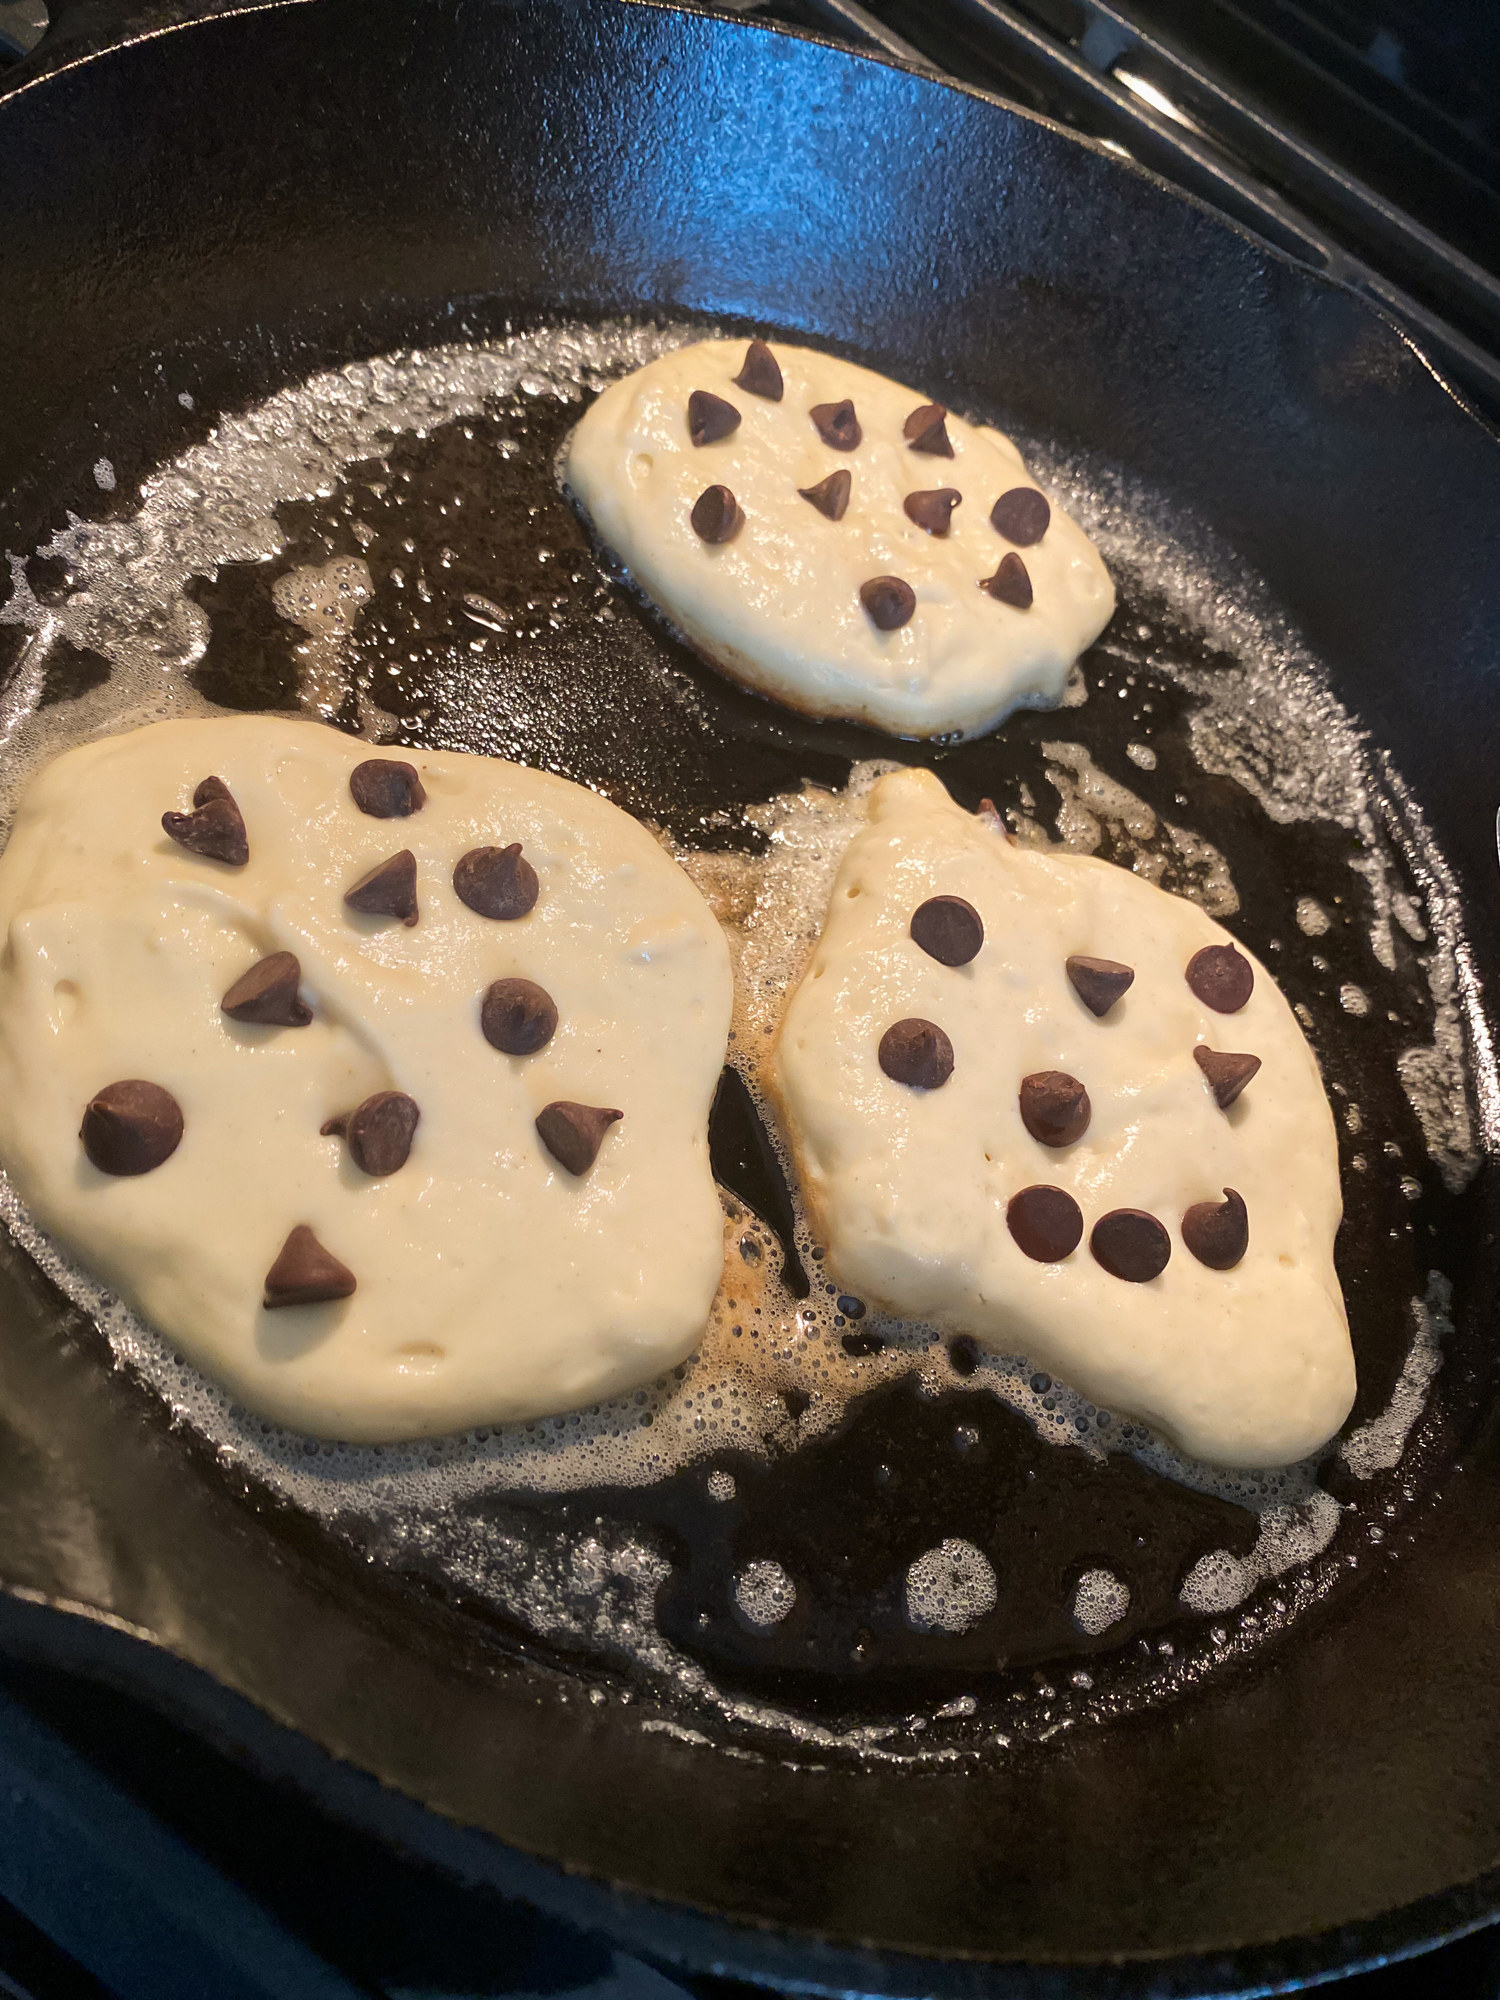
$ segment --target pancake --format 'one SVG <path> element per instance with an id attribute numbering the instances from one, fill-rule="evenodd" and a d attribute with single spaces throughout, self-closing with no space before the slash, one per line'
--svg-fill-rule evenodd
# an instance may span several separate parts
<path id="1" fill-rule="evenodd" d="M 320 725 L 273 717 L 164 722 L 68 751 L 31 781 L 0 865 L 0 1158 L 37 1220 L 249 1409 L 319 1437 L 388 1441 L 567 1411 L 644 1383 L 684 1358 L 701 1335 L 722 1267 L 722 1215 L 707 1160 L 706 1116 L 724 1057 L 732 990 L 725 940 L 698 891 L 645 828 L 584 787 L 510 763 L 456 753 L 381 753 Z"/>
<path id="2" fill-rule="evenodd" d="M 971 1335 L 996 1352 L 1025 1355 L 1107 1410 L 1142 1420 L 1209 1464 L 1243 1467 L 1286 1465 L 1316 1450 L 1339 1428 L 1354 1399 L 1354 1363 L 1332 1254 L 1341 1211 L 1334 1125 L 1312 1051 L 1270 974 L 1197 906 L 1096 858 L 1014 845 L 993 817 L 962 812 L 931 773 L 911 769 L 881 778 L 837 875 L 821 937 L 781 1021 L 770 1078 L 830 1273 L 852 1292 L 902 1316 Z"/>
<path id="3" fill-rule="evenodd" d="M 708 340 L 670 351 L 607 387 L 584 415 L 566 454 L 566 482 L 603 542 L 693 646 L 729 676 L 811 716 L 853 719 L 904 737 L 982 736 L 1018 706 L 1049 706 L 1062 696 L 1070 668 L 1114 612 L 1114 587 L 1088 536 L 1032 480 L 1014 444 L 996 430 L 969 423 L 872 370 L 810 349 Z"/>

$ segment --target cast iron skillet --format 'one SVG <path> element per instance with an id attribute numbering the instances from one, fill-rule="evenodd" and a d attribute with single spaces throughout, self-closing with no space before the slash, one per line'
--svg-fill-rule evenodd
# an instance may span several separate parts
<path id="1" fill-rule="evenodd" d="M 0 432 L 0 547 L 34 549 L 108 452 L 123 497 L 205 423 L 323 365 L 465 330 L 644 311 L 780 329 L 844 345 L 964 407 L 998 380 L 1019 426 L 1124 465 L 1244 557 L 1333 670 L 1337 689 L 1421 800 L 1467 899 L 1480 978 L 1500 978 L 1494 895 L 1500 451 L 1388 325 L 1357 303 L 1130 168 L 1007 106 L 811 42 L 641 4 L 286 0 L 182 23 L 78 3 L 0 94 L 0 325 L 9 391 Z M 1443 1215 L 1459 1336 L 1439 1384 L 1424 1495 L 1376 1564 L 1250 1663 L 1163 1708 L 974 1771 L 725 1755 L 661 1731 L 650 1699 L 584 1701 L 578 1669 L 480 1638 L 444 1603 L 393 1605 L 285 1510 L 219 1474 L 137 1386 L 101 1367 L 98 1342 L 19 1253 L 0 1261 L 4 1627 L 9 1650 L 115 1679 L 387 1836 L 681 1964 L 826 1990 L 950 1993 L 1066 1990 L 1232 1990 L 1407 1949 L 1500 1910 L 1500 1447 L 1487 1412 L 1497 1178 L 1492 1165 Z M 819 733 L 758 705 L 703 781 L 737 757 L 743 798 L 841 771 L 872 739 Z M 635 752 L 627 710 L 604 732 Z"/>

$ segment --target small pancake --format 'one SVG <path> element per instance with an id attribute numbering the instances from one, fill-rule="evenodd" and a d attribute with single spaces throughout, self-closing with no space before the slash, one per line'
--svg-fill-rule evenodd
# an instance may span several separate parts
<path id="1" fill-rule="evenodd" d="M 984 735 L 1018 706 L 1047 706 L 1061 698 L 1072 663 L 1100 633 L 1114 610 L 1114 586 L 1087 535 L 1054 503 L 1047 503 L 1009 438 L 932 406 L 918 392 L 852 363 L 802 347 L 775 346 L 783 393 L 777 401 L 744 387 L 745 342 L 707 341 L 674 350 L 608 387 L 584 415 L 569 446 L 565 480 L 604 543 L 692 645 L 729 676 L 809 715 L 857 720 L 899 736 Z"/>

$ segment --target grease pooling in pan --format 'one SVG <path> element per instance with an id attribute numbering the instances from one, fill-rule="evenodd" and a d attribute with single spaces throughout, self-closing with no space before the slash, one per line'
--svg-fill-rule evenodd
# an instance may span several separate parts
<path id="1" fill-rule="evenodd" d="M 994 741 L 935 754 L 940 775 L 966 805 L 991 795 L 1022 838 L 1060 836 L 1194 896 L 1268 957 L 1315 1040 L 1344 1133 L 1345 1274 L 1363 1382 L 1346 1463 L 1316 1489 L 1310 1468 L 1240 1483 L 1172 1460 L 1151 1440 L 1036 1374 L 853 1310 L 817 1276 L 816 1246 L 784 1211 L 755 1115 L 755 1042 L 812 929 L 859 799 L 861 759 L 915 753 L 850 728 L 804 726 L 706 675 L 601 567 L 554 480 L 554 458 L 591 384 L 703 329 L 600 328 L 392 358 L 315 379 L 230 422 L 151 482 L 135 518 L 69 525 L 46 553 L 74 587 L 43 605 L 19 565 L 6 617 L 31 634 L 1 715 L 7 797 L 32 763 L 82 736 L 160 715 L 303 705 L 371 738 L 503 752 L 582 779 L 658 825 L 734 922 L 749 969 L 739 1059 L 749 1089 L 725 1084 L 717 1124 L 731 1275 L 702 1358 L 641 1401 L 508 1435 L 364 1456 L 274 1435 L 236 1415 L 138 1328 L 91 1296 L 115 1346 L 222 1455 L 332 1527 L 337 1541 L 459 1601 L 494 1631 L 659 1679 L 712 1714 L 894 1754 L 1028 1735 L 1169 1689 L 1244 1647 L 1321 1591 L 1418 1496 L 1422 1446 L 1396 1464 L 1433 1380 L 1443 1296 L 1428 1274 L 1477 1147 L 1462 1065 L 1466 967 L 1451 889 L 1413 808 L 1251 588 L 1107 468 L 1030 459 L 1102 543 L 1122 584 L 1123 609 L 1061 713 L 1015 718 Z M 947 1540 L 967 1542 L 996 1573 L 996 1603 L 961 1632 L 912 1625 L 904 1579 Z M 756 1563 L 776 1565 L 794 1593 L 785 1616 L 763 1627 L 736 1616 L 730 1581 Z M 1126 1613 L 1092 1637 L 1072 1617 L 1080 1578 L 1098 1570 L 1131 1592 Z M 1183 1589 L 1224 1622 L 1183 1618 Z M 864 1524 L 858 1546 L 837 1532 L 840 1509 Z"/>

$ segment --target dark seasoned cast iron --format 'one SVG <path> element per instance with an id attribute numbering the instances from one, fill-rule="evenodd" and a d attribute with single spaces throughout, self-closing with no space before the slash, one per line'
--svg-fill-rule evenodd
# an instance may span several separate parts
<path id="1" fill-rule="evenodd" d="M 1500 976 L 1493 906 L 1500 452 L 1382 322 L 1168 192 L 1034 121 L 932 82 L 797 40 L 637 5 L 403 5 L 384 0 L 294 0 L 89 52 L 90 11 L 67 13 L 54 52 L 0 96 L 0 170 L 9 206 L 0 264 L 0 332 L 15 385 L 0 432 L 0 548 L 36 547 L 107 449 L 125 496 L 206 421 L 322 366 L 405 343 L 625 312 L 712 318 L 835 342 L 949 400 L 1127 468 L 1257 570 L 1421 801 L 1468 897 L 1480 975 Z M 639 1893 L 610 1896 L 380 1794 L 151 1650 L 11 1607 L 10 1646 L 121 1678 L 379 1828 L 682 1962 L 875 1990 L 969 1991 L 966 1957 L 1093 1965 L 1091 1988 L 1228 1987 L 1415 1941 L 1488 1909 L 1500 1842 L 1496 1786 L 1500 1455 L 1480 1405 L 1494 1328 L 1494 1186 L 1490 1170 L 1460 1198 L 1423 1195 L 1459 1320 L 1414 1492 L 1378 1561 L 1245 1664 L 1165 1706 L 981 1768 L 863 1769 L 846 1760 L 737 1758 L 648 1729 L 650 1703 L 583 1699 L 582 1668 L 488 1635 L 445 1596 L 376 1585 L 306 1522 L 225 1478 L 100 1352 L 28 1262 L 7 1248 L 0 1272 L 0 1544 L 8 1584 L 109 1611 L 389 1786 L 529 1853 Z M 728 1564 L 801 1538 L 806 1569 L 844 1572 L 853 1602 L 909 1561 L 915 1525 L 951 1510 L 1035 1543 L 1014 1673 L 1080 1648 L 1054 1625 L 1063 1547 L 1126 1568 L 1137 1525 L 1150 1529 L 1131 1631 L 1163 1628 L 1186 1555 L 1249 1540 L 1248 1518 L 1113 1460 L 1102 1471 L 1038 1445 L 1005 1410 L 967 1398 L 973 1444 L 953 1454 L 954 1408 L 877 1396 L 842 1437 L 760 1477 L 746 1465 L 731 1552 L 682 1490 L 568 1502 L 648 1521 L 684 1551 L 660 1601 L 662 1626 L 738 1684 L 844 1718 L 973 1683 L 976 1654 L 848 1625 L 746 1643 L 722 1602 Z M 702 815 L 892 751 L 885 739 L 804 723 L 717 683 L 623 600 L 607 644 L 590 625 L 505 660 L 540 720 L 525 751 L 691 837 Z M 1332 882 L 1346 857 L 1306 828 L 1233 830 L 1245 799 L 1184 761 L 1180 697 L 1104 643 L 1090 676 L 1133 695 L 1077 726 L 1107 763 L 1153 699 L 1154 803 L 1191 787 L 1195 822 L 1233 851 L 1246 939 L 1262 947 L 1280 884 Z M 263 565 L 194 586 L 215 632 L 198 684 L 226 706 L 286 706 L 294 673 Z M 1398 1363 L 1410 1264 L 1377 1204 L 1355 1215 L 1342 1249 L 1361 1356 L 1361 1410 L 1381 1404 Z M 547 507 L 554 547 L 585 543 L 544 479 L 553 439 L 541 410 L 509 503 L 492 506 L 478 587 L 527 560 L 518 500 Z M 1042 717 L 939 761 L 964 804 L 1038 778 Z M 762 1208 L 775 1204 L 747 1109 L 728 1085 L 714 1116 L 720 1173 Z M 394 737 L 443 736 L 417 666 L 387 691 Z M 465 485 L 465 436 L 453 429 L 407 452 L 414 480 Z M 291 560 L 321 558 L 338 501 L 282 510 Z M 421 641 L 387 590 L 366 621 L 371 646 Z M 859 1497 L 887 1462 L 919 1489 L 907 1515 Z M 46 698 L 66 701 L 104 665 L 55 654 Z M 1102 1961 L 1167 1957 L 1176 1971 L 1105 1971 Z M 724 1916 L 835 1941 L 735 1928 Z M 1319 1042 L 1331 1081 L 1348 1052 Z"/>

